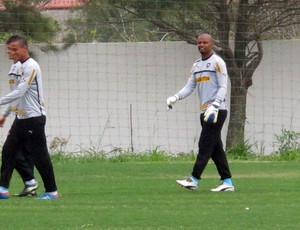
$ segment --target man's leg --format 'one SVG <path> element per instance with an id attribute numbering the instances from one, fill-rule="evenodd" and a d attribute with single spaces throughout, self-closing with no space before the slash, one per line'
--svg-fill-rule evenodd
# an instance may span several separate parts
<path id="1" fill-rule="evenodd" d="M 212 153 L 211 157 L 216 166 L 217 169 L 222 181 L 222 183 L 215 188 L 210 190 L 213 192 L 230 191 L 234 191 L 234 187 L 231 180 L 231 174 L 226 154 L 224 150 L 224 149 L 221 137 L 221 129 L 220 132 L 216 134 L 216 142 L 215 147 Z M 219 119 L 224 121 L 223 123 L 225 122 L 227 114 L 226 111 L 222 111 L 222 109 L 219 113 Z"/>
<path id="2" fill-rule="evenodd" d="M 21 152 L 20 150 L 17 154 L 15 168 L 21 177 L 24 183 L 24 188 L 20 193 L 16 194 L 13 195 L 16 196 L 21 197 L 28 196 L 35 196 L 37 195 L 36 191 L 38 188 L 38 184 L 34 177 L 34 166 L 31 160 L 28 156 L 27 154 L 24 154 L 25 148 L 23 148 Z"/>
<path id="3" fill-rule="evenodd" d="M 18 172 L 22 179 L 24 183 L 33 179 L 34 179 L 34 167 L 32 162 L 30 158 L 25 158 L 24 154 L 23 153 L 24 150 L 19 150 L 16 156 L 16 160 L 15 167 L 16 171 Z"/>
<path id="4" fill-rule="evenodd" d="M 222 126 L 218 133 L 216 133 L 215 146 L 211 155 L 211 157 L 215 164 L 217 168 L 219 174 L 221 178 L 221 180 L 228 178 L 231 178 L 231 173 L 230 171 L 228 162 L 227 157 L 224 150 L 223 143 L 221 137 L 221 130 L 226 119 L 227 115 L 227 111 L 224 110 L 220 110 L 218 119 L 222 122 Z"/>
<path id="5" fill-rule="evenodd" d="M 44 116 L 35 118 L 31 118 L 26 124 L 26 128 L 30 132 L 26 132 L 26 144 L 25 146 L 27 151 L 31 158 L 34 165 L 38 171 L 43 181 L 46 192 L 56 192 L 57 188 L 55 178 L 53 167 L 48 151 L 45 133 L 45 129 L 46 117 Z"/>
<path id="6" fill-rule="evenodd" d="M 203 172 L 209 160 L 212 155 L 217 143 L 224 123 L 227 115 L 227 111 L 225 110 L 220 110 L 219 112 L 218 119 L 216 123 L 212 123 L 204 122 L 204 114 L 201 114 L 200 118 L 202 129 L 201 135 L 199 141 L 199 145 L 198 143 L 199 150 L 196 161 L 193 168 L 192 175 L 194 177 L 198 179 L 200 179 Z"/>
<path id="7" fill-rule="evenodd" d="M 225 151 L 224 151 L 222 142 L 220 137 L 220 139 L 219 142 L 216 147 L 211 157 L 215 164 L 219 174 L 222 181 L 221 185 L 220 183 L 216 188 L 211 189 L 212 192 L 230 191 L 234 191 L 234 187 L 231 178 L 232 177 L 229 166 Z"/>
<path id="8" fill-rule="evenodd" d="M 0 178 L 0 199 L 4 199 L 8 198 L 8 190 L 15 165 L 16 151 L 17 153 L 20 149 L 21 145 L 20 135 L 19 137 L 20 131 L 17 125 L 15 120 L 10 130 L 5 142 L 3 146 L 2 153 L 1 175 Z"/>
<path id="9" fill-rule="evenodd" d="M 212 156 L 211 157 L 215 164 L 221 179 L 222 180 L 226 179 L 231 178 L 231 174 L 227 158 L 225 151 L 224 151 L 222 142 L 221 138 L 220 138 L 216 147 L 213 152 Z"/>
<path id="10" fill-rule="evenodd" d="M 200 116 L 200 120 L 202 128 L 201 134 L 199 139 L 198 148 L 199 148 L 197 158 L 194 165 L 193 170 L 191 174 L 192 176 L 185 180 L 177 180 L 176 182 L 180 185 L 184 187 L 189 189 L 194 190 L 198 188 L 198 182 L 201 178 L 201 176 L 212 154 L 218 139 L 218 133 L 220 133 L 224 122 L 226 118 L 226 115 L 225 118 L 222 115 L 218 117 L 217 123 L 212 123 L 204 122 L 204 116 L 203 112 Z M 219 113 L 224 114 L 224 112 L 219 111 Z M 227 114 L 226 112 L 225 110 L 225 114 Z"/>

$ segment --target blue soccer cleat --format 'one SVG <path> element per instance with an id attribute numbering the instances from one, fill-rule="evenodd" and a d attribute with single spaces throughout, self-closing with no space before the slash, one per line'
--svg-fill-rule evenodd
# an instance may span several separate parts
<path id="1" fill-rule="evenodd" d="M 7 188 L 0 186 L 0 199 L 8 199 L 9 195 L 9 192 Z"/>
<path id="2" fill-rule="evenodd" d="M 34 199 L 41 200 L 50 200 L 59 198 L 58 192 L 56 195 L 53 195 L 49 193 L 45 193 L 41 195 Z"/>

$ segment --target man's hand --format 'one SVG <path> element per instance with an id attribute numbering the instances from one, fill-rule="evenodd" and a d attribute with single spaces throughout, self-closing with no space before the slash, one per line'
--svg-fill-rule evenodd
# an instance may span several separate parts
<path id="1" fill-rule="evenodd" d="M 167 110 L 174 108 L 173 107 L 172 105 L 175 104 L 177 100 L 179 100 L 178 94 L 177 96 L 175 93 L 175 95 L 168 98 L 167 101 Z"/>
<path id="2" fill-rule="evenodd" d="M 206 110 L 204 114 L 204 121 L 210 123 L 216 123 L 217 121 L 219 109 L 220 104 L 217 102 L 213 102 Z"/>
<path id="3" fill-rule="evenodd" d="M 0 127 L 4 127 L 3 126 L 5 122 L 6 118 L 4 115 L 1 115 L 0 118 Z"/>

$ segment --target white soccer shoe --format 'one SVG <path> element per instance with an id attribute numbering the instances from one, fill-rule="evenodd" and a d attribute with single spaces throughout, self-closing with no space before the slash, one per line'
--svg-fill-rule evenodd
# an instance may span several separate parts
<path id="1" fill-rule="evenodd" d="M 193 181 L 191 178 L 188 178 L 184 180 L 176 180 L 177 183 L 181 186 L 191 190 L 195 190 L 198 189 L 198 183 Z"/>
<path id="2" fill-rule="evenodd" d="M 233 193 L 234 189 L 234 186 L 228 184 L 224 182 L 223 182 L 215 188 L 210 190 L 213 192 L 217 192 L 228 191 L 232 191 Z"/>

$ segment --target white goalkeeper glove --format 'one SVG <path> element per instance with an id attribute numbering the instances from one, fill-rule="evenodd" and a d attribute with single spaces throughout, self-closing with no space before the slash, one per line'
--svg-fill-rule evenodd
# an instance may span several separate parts
<path id="1" fill-rule="evenodd" d="M 217 121 L 219 109 L 220 103 L 217 102 L 213 102 L 206 110 L 204 114 L 204 121 L 210 123 L 216 123 Z"/>
<path id="2" fill-rule="evenodd" d="M 175 95 L 168 98 L 167 101 L 167 110 L 174 108 L 173 107 L 172 105 L 175 104 L 178 99 L 179 101 L 179 97 L 176 93 Z"/>

